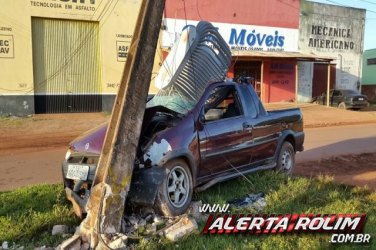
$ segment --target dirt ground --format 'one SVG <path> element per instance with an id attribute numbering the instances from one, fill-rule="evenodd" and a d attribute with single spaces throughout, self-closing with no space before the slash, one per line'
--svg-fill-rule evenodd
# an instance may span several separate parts
<path id="1" fill-rule="evenodd" d="M 86 113 L 84 114 L 59 114 L 37 115 L 30 118 L 20 118 L 14 117 L 4 118 L 0 118 L 0 155 L 6 155 L 13 154 L 16 152 L 25 152 L 39 150 L 42 148 L 54 148 L 63 146 L 67 146 L 69 142 L 79 135 L 86 131 L 98 126 L 108 120 L 109 116 L 102 113 Z"/>
<path id="2" fill-rule="evenodd" d="M 298 164 L 294 172 L 294 175 L 304 176 L 308 177 L 312 176 L 325 175 L 333 176 L 337 182 L 346 184 L 351 185 L 357 185 L 362 186 L 367 185 L 370 189 L 376 190 L 376 153 L 364 153 L 366 154 L 354 155 L 348 155 L 344 156 L 332 157 L 327 159 L 323 159 L 315 161 L 310 161 Z"/>

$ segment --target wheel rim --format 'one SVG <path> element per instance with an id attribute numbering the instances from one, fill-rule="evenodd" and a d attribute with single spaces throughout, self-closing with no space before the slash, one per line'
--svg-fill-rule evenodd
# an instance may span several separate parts
<path id="1" fill-rule="evenodd" d="M 168 176 L 167 187 L 168 198 L 171 204 L 175 207 L 179 208 L 185 205 L 189 195 L 190 185 L 187 172 L 186 173 L 185 169 L 180 166 L 175 166 L 170 172 Z"/>
<path id="2" fill-rule="evenodd" d="M 282 163 L 281 161 L 282 169 L 285 170 L 286 172 L 290 172 L 292 168 L 293 162 L 292 155 L 290 151 L 291 150 L 285 150 L 282 156 Z"/>

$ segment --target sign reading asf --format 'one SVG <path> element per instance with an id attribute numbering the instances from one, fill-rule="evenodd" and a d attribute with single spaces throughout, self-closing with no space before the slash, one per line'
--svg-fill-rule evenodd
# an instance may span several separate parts
<path id="1" fill-rule="evenodd" d="M 11 35 L 0 35 L 0 58 L 14 58 L 14 53 L 13 36 Z"/>
<path id="2" fill-rule="evenodd" d="M 128 56 L 128 52 L 130 44 L 130 42 L 128 41 L 118 41 L 116 42 L 117 50 L 117 60 L 120 62 L 125 62 Z"/>
<path id="3" fill-rule="evenodd" d="M 256 28 L 248 32 L 246 29 L 238 29 L 232 28 L 231 31 L 229 41 L 230 46 L 236 45 L 237 46 L 246 46 L 245 51 L 253 48 L 263 50 L 262 48 L 265 47 L 269 50 L 283 50 L 284 45 L 285 41 L 285 37 L 279 34 L 277 30 L 272 34 L 261 33 L 256 31 Z M 252 48 L 247 48 L 248 46 Z"/>

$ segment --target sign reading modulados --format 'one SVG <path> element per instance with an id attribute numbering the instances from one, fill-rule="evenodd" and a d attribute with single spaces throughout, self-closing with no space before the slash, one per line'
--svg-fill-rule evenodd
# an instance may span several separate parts
<path id="1" fill-rule="evenodd" d="M 298 52 L 298 44 L 299 30 L 297 29 L 284 28 L 237 24 L 221 23 L 211 23 L 216 27 L 217 27 L 220 33 L 230 47 L 231 51 L 277 51 Z M 167 48 L 172 47 L 173 44 L 177 35 L 181 33 L 182 29 L 187 25 L 197 25 L 198 21 L 166 18 L 164 19 L 166 30 L 164 30 L 162 42 L 162 47 Z"/>

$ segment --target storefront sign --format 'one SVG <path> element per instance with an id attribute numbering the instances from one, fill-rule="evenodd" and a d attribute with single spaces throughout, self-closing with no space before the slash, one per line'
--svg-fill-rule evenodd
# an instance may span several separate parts
<path id="1" fill-rule="evenodd" d="M 344 50 L 354 50 L 355 45 L 353 41 L 351 40 L 352 36 L 352 31 L 348 28 L 334 27 L 330 27 L 318 25 L 311 25 L 311 33 L 310 31 L 311 36 L 309 39 L 308 45 L 309 47 L 325 49 Z"/>
<path id="2" fill-rule="evenodd" d="M 217 27 L 220 33 L 230 47 L 231 51 L 279 51 L 298 52 L 298 39 L 299 33 L 298 29 L 259 26 L 238 24 L 220 23 L 211 23 L 216 27 Z M 177 33 L 181 33 L 181 30 L 187 25 L 195 25 L 199 22 L 190 20 L 188 21 L 177 19 L 166 18 L 164 21 L 167 28 L 164 32 L 162 42 L 162 47 L 172 47 Z"/>
<path id="3" fill-rule="evenodd" d="M 0 33 L 0 58 L 14 58 L 14 44 L 13 35 L 1 35 Z"/>

